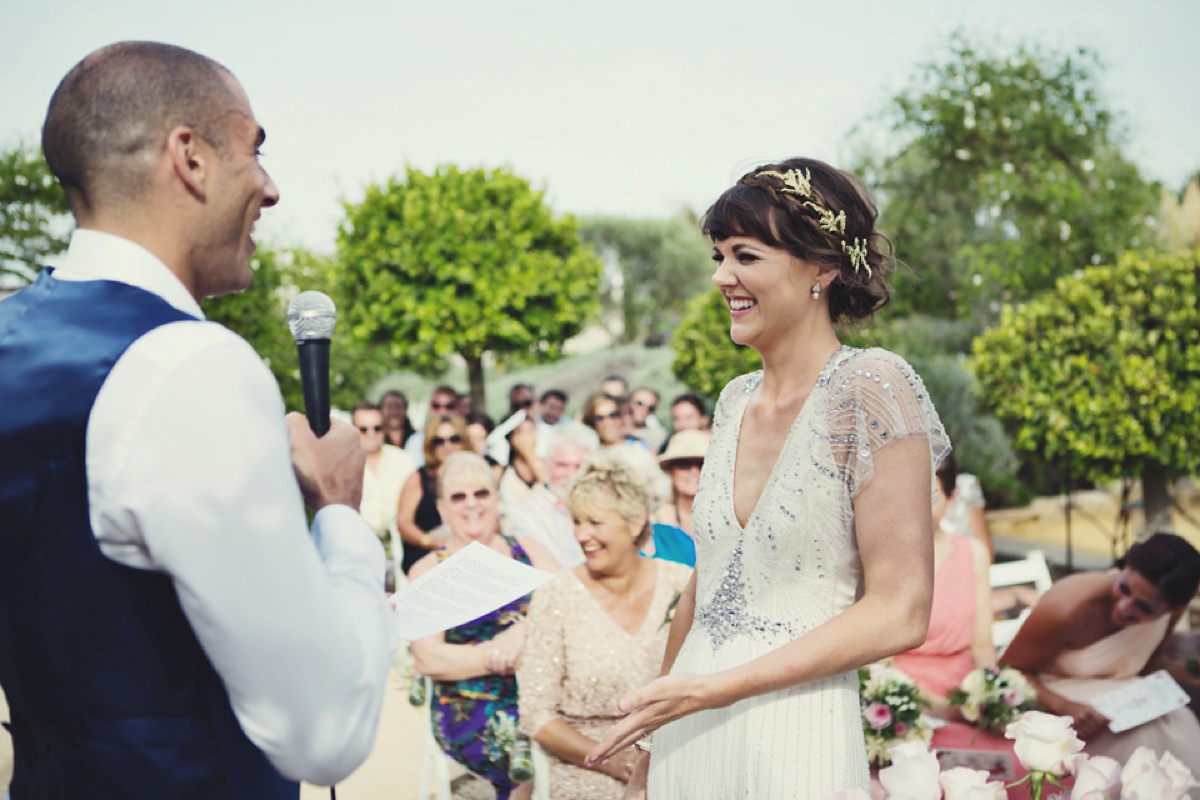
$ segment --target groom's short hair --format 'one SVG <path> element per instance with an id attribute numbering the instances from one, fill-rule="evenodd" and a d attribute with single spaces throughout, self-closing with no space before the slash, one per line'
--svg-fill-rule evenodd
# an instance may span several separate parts
<path id="1" fill-rule="evenodd" d="M 52 97 L 42 131 L 42 145 L 47 164 L 73 201 L 90 210 L 98 203 L 136 199 L 148 186 L 151 167 L 166 134 L 176 126 L 187 126 L 210 145 L 221 151 L 226 142 L 223 114 L 237 98 L 226 79 L 233 77 L 229 71 L 208 57 L 170 44 L 131 41 L 117 43 L 93 52 L 73 67 L 59 84 Z"/>

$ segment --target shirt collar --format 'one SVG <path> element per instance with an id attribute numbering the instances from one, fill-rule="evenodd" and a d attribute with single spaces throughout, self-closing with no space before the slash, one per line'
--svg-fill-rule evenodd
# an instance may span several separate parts
<path id="1" fill-rule="evenodd" d="M 76 229 L 72 234 L 69 248 L 60 266 L 54 272 L 55 279 L 76 281 L 97 280 L 110 280 L 134 286 L 157 295 L 177 309 L 200 319 L 206 318 L 197 302 L 175 274 L 161 261 L 146 249 L 132 241 L 109 233 L 86 229 Z"/>

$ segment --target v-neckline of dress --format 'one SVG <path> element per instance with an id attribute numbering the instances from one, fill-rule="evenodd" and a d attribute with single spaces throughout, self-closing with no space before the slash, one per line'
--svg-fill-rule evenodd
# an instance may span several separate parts
<path id="1" fill-rule="evenodd" d="M 579 587 L 599 612 L 618 630 L 631 640 L 640 637 L 645 631 L 647 625 L 650 621 L 663 582 L 658 563 L 653 559 L 648 559 L 654 568 L 654 587 L 646 612 L 635 633 L 631 633 L 622 626 L 602 605 L 595 597 L 584 582 L 572 571 L 572 576 Z"/>
<path id="2" fill-rule="evenodd" d="M 750 397 L 762 380 L 762 370 L 758 370 L 750 380 L 754 383 L 746 388 L 734 431 L 730 481 L 728 483 L 727 500 L 733 524 L 739 535 L 744 534 L 756 518 L 763 500 L 774 483 L 779 470 L 782 457 L 806 412 L 812 405 L 813 396 L 824 384 L 838 357 L 852 348 L 843 344 L 830 355 L 790 426 L 766 481 L 748 516 L 744 526 L 738 518 L 735 501 L 737 465 L 743 424 Z"/>

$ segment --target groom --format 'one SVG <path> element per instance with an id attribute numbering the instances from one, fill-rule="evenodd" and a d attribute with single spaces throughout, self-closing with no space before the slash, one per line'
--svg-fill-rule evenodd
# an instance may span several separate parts
<path id="1" fill-rule="evenodd" d="M 271 374 L 247 343 L 221 326 L 203 321 L 199 300 L 249 286 L 253 221 L 280 197 L 256 153 L 265 137 L 238 82 L 221 65 L 183 48 L 148 42 L 124 42 L 93 52 L 67 74 L 52 97 L 43 129 L 44 156 L 69 196 L 77 224 L 64 264 L 0 305 L 0 679 L 10 707 L 15 762 L 11 798 L 297 798 L 299 780 L 331 785 L 348 775 L 371 751 L 395 640 L 383 594 L 384 558 L 379 541 L 358 514 L 364 458 L 353 427 L 338 423 L 319 441 L 298 414 L 287 417 Z M 309 536 L 301 495 L 316 512 Z"/>

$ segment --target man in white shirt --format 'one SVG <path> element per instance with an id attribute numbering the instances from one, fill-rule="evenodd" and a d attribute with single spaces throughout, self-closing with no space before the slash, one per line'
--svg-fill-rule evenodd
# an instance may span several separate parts
<path id="1" fill-rule="evenodd" d="M 653 452 L 657 452 L 663 445 L 667 437 L 666 432 L 661 425 L 655 415 L 660 398 L 658 393 L 654 390 L 643 386 L 634 390 L 631 396 L 631 409 L 635 427 L 632 435 L 646 443 L 647 447 Z"/>
<path id="2" fill-rule="evenodd" d="M 69 72 L 52 97 L 42 135 L 47 162 L 66 190 L 78 224 L 63 266 L 0 304 L 0 610 L 0 677 L 10 708 L 15 755 L 12 799 L 92 797 L 297 798 L 299 779 L 326 785 L 342 780 L 370 753 L 396 638 L 383 592 L 384 552 L 358 512 L 365 459 L 353 427 L 337 421 L 317 440 L 302 415 L 284 416 L 279 390 L 266 366 L 242 338 L 204 319 L 199 300 L 249 286 L 253 221 L 280 196 L 256 157 L 265 135 L 233 75 L 211 60 L 179 47 L 126 41 L 92 53 Z M 309 534 L 301 497 L 316 512 Z"/>
<path id="3" fill-rule="evenodd" d="M 537 486 L 532 497 L 515 507 L 507 518 L 510 531 L 517 539 L 533 539 L 550 552 L 563 570 L 574 568 L 586 561 L 583 552 L 575 537 L 572 518 L 565 502 L 572 481 L 587 458 L 599 448 L 599 440 L 593 431 L 580 423 L 568 422 L 553 427 L 549 440 L 550 454 L 547 460 L 548 483 Z"/>
<path id="4" fill-rule="evenodd" d="M 401 542 L 391 542 L 391 531 L 394 525 L 401 491 L 405 483 L 417 468 L 410 455 L 400 448 L 384 442 L 384 420 L 381 408 L 371 403 L 360 403 L 352 411 L 352 421 L 359 433 L 359 438 L 366 455 L 360 512 L 389 552 L 392 546 L 401 547 Z"/>

